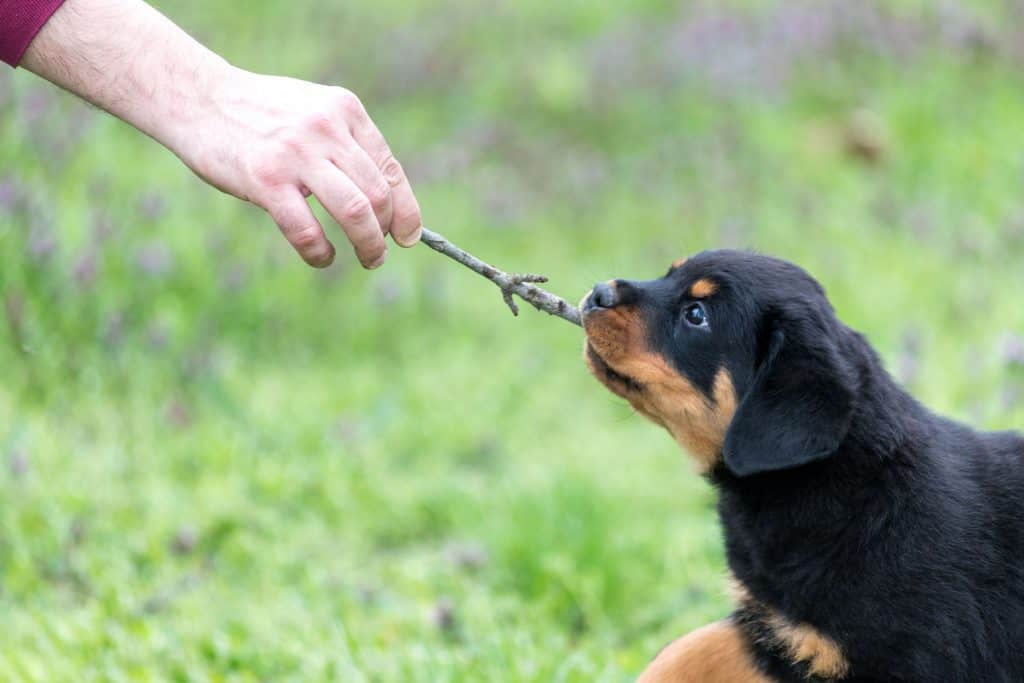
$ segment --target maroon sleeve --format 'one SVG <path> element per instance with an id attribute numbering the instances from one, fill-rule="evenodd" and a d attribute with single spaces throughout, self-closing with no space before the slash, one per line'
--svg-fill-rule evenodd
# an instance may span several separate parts
<path id="1" fill-rule="evenodd" d="M 29 45 L 44 25 L 64 0 L 0 0 L 0 60 L 12 66 L 17 66 Z"/>

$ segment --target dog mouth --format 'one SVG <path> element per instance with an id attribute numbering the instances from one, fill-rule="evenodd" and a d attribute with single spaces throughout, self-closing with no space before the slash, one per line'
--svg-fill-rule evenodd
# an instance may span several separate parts
<path id="1" fill-rule="evenodd" d="M 620 387 L 630 392 L 640 393 L 644 387 L 634 379 L 617 371 L 608 364 L 601 355 L 597 352 L 592 343 L 588 340 L 586 346 L 586 353 L 596 374 L 608 384 L 613 386 Z"/>
<path id="2" fill-rule="evenodd" d="M 626 346 L 626 333 L 624 326 L 627 321 L 622 319 L 622 314 L 614 309 L 593 305 L 594 290 L 590 290 L 582 299 L 579 306 L 584 330 L 586 334 L 585 357 L 593 375 L 614 393 L 624 398 L 641 393 L 644 389 L 643 385 L 634 378 L 615 369 L 598 350 Z M 621 352 L 616 352 L 615 357 L 621 356 Z"/>

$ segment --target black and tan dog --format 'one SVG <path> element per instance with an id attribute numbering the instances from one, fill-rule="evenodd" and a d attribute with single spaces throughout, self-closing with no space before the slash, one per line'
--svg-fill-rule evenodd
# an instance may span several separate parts
<path id="1" fill-rule="evenodd" d="M 820 285 L 798 267 L 776 259 L 739 251 L 712 251 L 676 263 L 662 279 L 644 282 L 616 281 L 596 286 L 583 302 L 587 362 L 597 379 L 675 437 L 718 491 L 728 562 L 735 581 L 737 607 L 732 615 L 669 644 L 641 676 L 643 682 L 821 681 L 1024 682 L 1024 438 L 1014 433 L 981 433 L 931 413 L 895 383 L 863 337 L 838 321 Z"/>

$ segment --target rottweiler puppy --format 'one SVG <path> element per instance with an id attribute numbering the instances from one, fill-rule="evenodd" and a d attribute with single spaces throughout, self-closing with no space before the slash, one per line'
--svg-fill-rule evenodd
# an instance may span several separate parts
<path id="1" fill-rule="evenodd" d="M 678 639 L 663 650 L 640 677 L 643 682 L 1008 682 L 1024 682 L 1024 439 L 1018 433 L 982 433 L 933 413 L 904 391 L 886 371 L 865 338 L 839 321 L 821 286 L 798 266 L 762 255 L 722 249 L 676 262 L 663 278 L 645 282 L 617 280 L 595 286 L 580 304 L 586 333 L 585 358 L 590 370 L 605 386 L 670 433 L 715 488 L 737 605 L 731 616 Z"/>

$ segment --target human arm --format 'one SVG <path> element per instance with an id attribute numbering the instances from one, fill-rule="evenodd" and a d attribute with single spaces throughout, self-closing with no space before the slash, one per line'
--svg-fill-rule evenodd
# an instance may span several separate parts
<path id="1" fill-rule="evenodd" d="M 201 178 L 225 192 L 263 207 L 306 262 L 317 267 L 331 264 L 335 251 L 304 197 L 312 193 L 345 231 L 361 263 L 368 268 L 382 264 L 386 255 L 385 233 L 403 247 L 417 243 L 421 231 L 419 206 L 403 170 L 357 97 L 347 90 L 286 78 L 251 73 L 234 67 L 195 40 L 142 0 L 66 0 L 37 34 L 22 56 L 21 65 L 130 123 L 171 150 Z"/>

